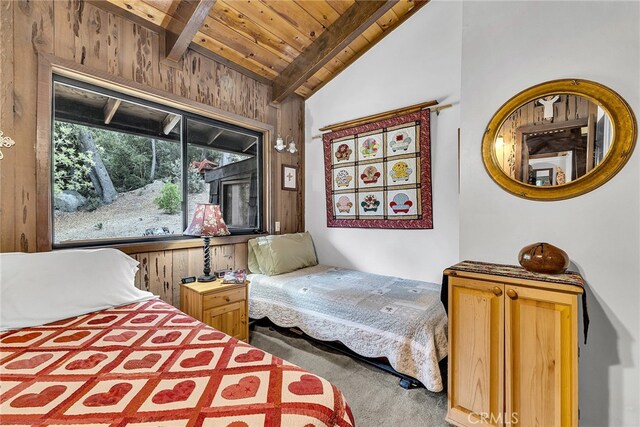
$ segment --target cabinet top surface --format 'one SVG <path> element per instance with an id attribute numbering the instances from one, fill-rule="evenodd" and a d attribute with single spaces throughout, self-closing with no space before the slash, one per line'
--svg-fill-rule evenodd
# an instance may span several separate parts
<path id="1" fill-rule="evenodd" d="M 519 266 L 489 263 L 474 261 L 463 261 L 446 269 L 444 274 L 451 274 L 451 271 L 466 272 L 491 275 L 553 283 L 571 285 L 584 288 L 584 280 L 579 273 L 570 271 L 560 274 L 546 274 L 531 272 Z"/>
<path id="2" fill-rule="evenodd" d="M 202 294 L 210 292 L 216 292 L 225 290 L 230 289 L 242 287 L 246 286 L 248 282 L 237 284 L 228 284 L 222 283 L 222 279 L 216 279 L 215 281 L 207 282 L 199 282 L 197 281 L 193 283 L 183 284 L 180 285 L 198 293 Z"/>

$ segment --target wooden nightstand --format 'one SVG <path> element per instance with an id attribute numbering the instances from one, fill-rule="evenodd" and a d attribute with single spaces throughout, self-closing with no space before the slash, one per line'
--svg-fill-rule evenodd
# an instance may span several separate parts
<path id="1" fill-rule="evenodd" d="M 180 310 L 214 328 L 245 342 L 249 341 L 248 322 L 248 281 L 243 284 L 223 284 L 221 279 L 211 282 L 198 282 L 187 284 L 181 284 Z"/>

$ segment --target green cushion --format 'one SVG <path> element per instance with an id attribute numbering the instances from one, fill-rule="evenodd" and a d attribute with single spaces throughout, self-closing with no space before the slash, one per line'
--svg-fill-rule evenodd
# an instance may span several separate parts
<path id="1" fill-rule="evenodd" d="M 316 255 L 311 236 L 308 232 L 301 233 L 271 236 L 262 236 L 249 241 L 249 247 L 253 247 L 253 252 L 261 273 L 270 276 L 291 272 L 306 267 L 313 266 L 318 264 Z M 249 267 L 252 272 L 254 271 L 250 265 Z"/>
<path id="2" fill-rule="evenodd" d="M 255 273 L 259 274 L 262 273 L 258 262 L 255 253 L 255 248 L 257 244 L 257 239 L 252 239 L 247 242 L 248 244 L 248 268 L 251 273 Z"/>

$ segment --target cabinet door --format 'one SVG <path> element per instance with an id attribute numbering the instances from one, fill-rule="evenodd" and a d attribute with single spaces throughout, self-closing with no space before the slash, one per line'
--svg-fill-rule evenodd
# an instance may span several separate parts
<path id="1" fill-rule="evenodd" d="M 514 286 L 505 286 L 505 354 L 506 414 L 512 418 L 512 423 L 524 426 L 567 427 L 577 425 L 577 297 L 566 293 Z"/>
<path id="2" fill-rule="evenodd" d="M 503 392 L 504 367 L 503 363 L 504 349 L 504 284 L 454 277 L 449 277 L 449 336 L 448 421 L 460 426 L 502 426 L 504 405 Z"/>
<path id="3" fill-rule="evenodd" d="M 243 341 L 248 341 L 248 337 L 246 333 L 247 329 L 246 305 L 244 300 L 238 302 L 229 304 L 209 310 L 204 311 L 204 322 L 214 328 Z"/>

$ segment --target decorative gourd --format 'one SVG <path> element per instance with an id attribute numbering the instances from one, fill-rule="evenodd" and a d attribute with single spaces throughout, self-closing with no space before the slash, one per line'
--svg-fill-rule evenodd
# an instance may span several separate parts
<path id="1" fill-rule="evenodd" d="M 520 250 L 518 258 L 520 265 L 528 271 L 547 274 L 559 274 L 565 272 L 569 265 L 569 257 L 563 250 L 548 243 L 543 242 L 539 242 L 524 247 Z"/>

